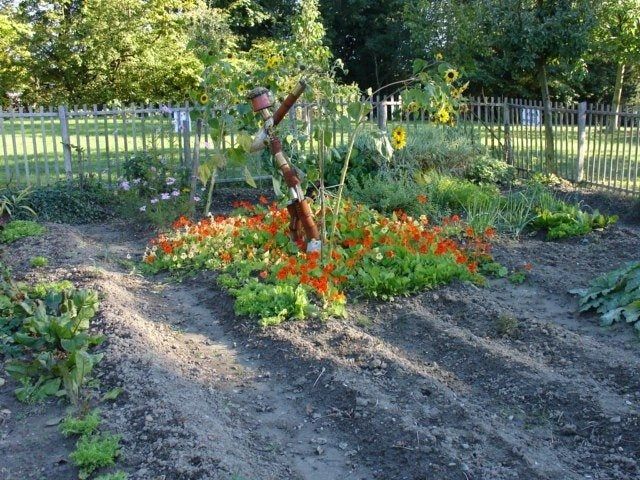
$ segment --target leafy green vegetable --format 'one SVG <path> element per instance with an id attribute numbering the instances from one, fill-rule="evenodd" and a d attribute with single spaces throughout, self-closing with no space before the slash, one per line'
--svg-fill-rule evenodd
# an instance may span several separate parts
<path id="1" fill-rule="evenodd" d="M 113 466 L 115 463 L 115 458 L 118 456 L 120 447 L 120 436 L 109 434 L 86 435 L 81 437 L 76 444 L 76 450 L 69 455 L 74 464 L 80 469 L 79 476 L 80 479 L 87 479 L 97 468 Z"/>
<path id="2" fill-rule="evenodd" d="M 74 289 L 69 282 L 52 285 L 49 289 L 45 284 L 34 288 L 14 282 L 8 270 L 2 265 L 2 277 L 0 283 L 0 351 L 9 357 L 5 365 L 6 371 L 21 384 L 15 392 L 18 399 L 27 402 L 39 401 L 50 395 L 67 395 L 73 404 L 78 402 L 82 387 L 90 377 L 92 369 L 102 359 L 102 354 L 89 353 L 90 348 L 102 342 L 102 336 L 88 334 L 89 325 L 98 308 L 98 298 L 96 292 Z"/>
<path id="3" fill-rule="evenodd" d="M 94 409 L 94 410 L 81 418 L 76 418 L 72 416 L 69 416 L 64 419 L 60 425 L 60 431 L 64 436 L 79 435 L 88 435 L 94 433 L 101 423 L 100 412 L 98 409 Z"/>
<path id="4" fill-rule="evenodd" d="M 575 289 L 570 292 L 580 296 L 579 303 L 581 313 L 593 309 L 601 315 L 601 325 L 609 326 L 616 322 L 625 322 L 631 324 L 640 333 L 640 262 L 635 262 L 596 278 L 587 289 Z"/>
<path id="5" fill-rule="evenodd" d="M 0 242 L 5 243 L 11 243 L 17 240 L 25 237 L 42 235 L 45 231 L 44 227 L 36 222 L 25 220 L 13 220 L 4 226 L 4 227 L 0 232 Z"/>

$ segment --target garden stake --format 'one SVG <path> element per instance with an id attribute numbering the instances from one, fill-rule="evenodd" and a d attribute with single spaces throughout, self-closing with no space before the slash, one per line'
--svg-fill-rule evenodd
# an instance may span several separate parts
<path id="1" fill-rule="evenodd" d="M 319 232 L 309 205 L 309 201 L 304 195 L 300 186 L 300 180 L 296 172 L 292 167 L 283 151 L 281 141 L 277 136 L 275 128 L 282 120 L 306 88 L 305 80 L 300 80 L 296 86 L 272 115 L 271 109 L 273 102 L 268 89 L 259 87 L 251 91 L 247 96 L 251 102 L 254 113 L 260 113 L 264 123 L 262 128 L 254 138 L 251 147 L 252 152 L 260 151 L 268 143 L 276 164 L 281 172 L 290 192 L 291 199 L 287 206 L 290 217 L 289 231 L 292 240 L 297 242 L 306 239 L 307 245 L 307 252 L 320 251 L 321 243 Z"/>

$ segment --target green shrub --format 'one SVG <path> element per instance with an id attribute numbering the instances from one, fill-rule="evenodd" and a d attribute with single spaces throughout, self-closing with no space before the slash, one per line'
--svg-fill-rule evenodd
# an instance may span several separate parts
<path id="1" fill-rule="evenodd" d="M 429 200 L 425 188 L 406 176 L 401 176 L 395 179 L 387 176 L 377 175 L 359 179 L 351 177 L 347 194 L 357 202 L 362 203 L 383 214 L 390 215 L 394 212 L 400 210 L 416 218 L 422 215 L 426 215 L 431 219 L 436 221 L 451 214 L 451 210 L 448 205 L 440 205 Z"/>
<path id="2" fill-rule="evenodd" d="M 30 260 L 30 265 L 32 268 L 36 268 L 45 267 L 48 265 L 48 260 L 46 257 L 42 256 L 35 256 L 37 257 L 32 257 Z"/>
<path id="3" fill-rule="evenodd" d="M 464 177 L 476 183 L 499 183 L 504 184 L 512 182 L 515 177 L 515 169 L 503 161 L 487 155 L 482 155 L 470 161 L 466 167 L 464 173 Z"/>
<path id="4" fill-rule="evenodd" d="M 0 242 L 5 243 L 11 243 L 22 238 L 32 236 L 40 236 L 45 232 L 45 228 L 41 225 L 35 222 L 27 220 L 13 220 L 4 226 L 4 227 L 0 232 Z"/>
<path id="5" fill-rule="evenodd" d="M 166 191 L 168 185 L 179 190 L 189 185 L 189 173 L 187 169 L 182 167 L 175 167 L 169 164 L 168 160 L 165 156 L 156 154 L 149 152 L 140 152 L 130 155 L 123 164 L 123 180 L 119 185 L 120 189 L 136 192 L 140 198 L 148 198 Z"/>
<path id="6" fill-rule="evenodd" d="M 469 165 L 478 158 L 488 153 L 486 148 L 476 141 L 461 127 L 452 128 L 450 127 L 444 128 L 437 126 L 421 126 L 420 129 L 407 128 L 407 146 L 394 154 L 394 163 L 402 165 L 407 169 L 414 171 L 434 170 L 444 173 L 463 175 Z"/>
<path id="7" fill-rule="evenodd" d="M 118 456 L 120 448 L 120 436 L 109 434 L 81 436 L 76 445 L 76 450 L 69 455 L 72 461 L 80 470 L 79 479 L 87 479 L 96 469 L 115 465 L 115 458 Z"/>
<path id="8" fill-rule="evenodd" d="M 605 274 L 595 279 L 587 289 L 572 289 L 571 293 L 580 295 L 579 303 L 581 313 L 593 309 L 600 314 L 601 325 L 609 326 L 616 322 L 625 322 L 633 326 L 640 335 L 640 262 L 635 262 Z"/>
<path id="9" fill-rule="evenodd" d="M 82 181 L 76 180 L 72 182 L 62 181 L 49 186 L 35 188 L 29 198 L 29 206 L 39 214 L 39 218 L 50 222 L 76 224 L 98 222 L 113 217 L 118 205 L 118 199 L 113 192 L 97 181 L 86 178 Z M 25 214 L 20 213 L 20 218 L 25 218 Z"/>
<path id="10" fill-rule="evenodd" d="M 88 435 L 94 433 L 101 423 L 100 412 L 98 409 L 94 409 L 94 410 L 81 418 L 76 418 L 72 416 L 68 416 L 60 423 L 60 431 L 64 436 L 79 435 Z"/>

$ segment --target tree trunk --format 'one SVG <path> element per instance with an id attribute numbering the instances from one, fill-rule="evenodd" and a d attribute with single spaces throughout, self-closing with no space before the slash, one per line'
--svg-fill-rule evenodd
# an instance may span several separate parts
<path id="1" fill-rule="evenodd" d="M 554 139 L 552 119 L 551 102 L 549 92 L 547 75 L 545 61 L 541 60 L 538 68 L 539 70 L 539 77 L 544 111 L 545 143 L 545 164 L 547 173 L 556 173 Z"/>
<path id="2" fill-rule="evenodd" d="M 615 115 L 609 116 L 608 129 L 610 133 L 617 129 L 619 124 L 619 116 L 621 109 L 621 104 L 623 81 L 624 81 L 625 65 L 622 63 L 618 63 L 616 71 L 616 79 L 613 96 L 612 103 L 612 109 Z"/>

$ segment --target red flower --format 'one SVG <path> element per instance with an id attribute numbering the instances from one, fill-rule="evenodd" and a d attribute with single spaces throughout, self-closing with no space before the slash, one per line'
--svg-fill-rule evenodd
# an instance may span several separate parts
<path id="1" fill-rule="evenodd" d="M 185 216 L 181 216 L 171 225 L 176 229 L 181 228 L 190 224 L 190 221 Z"/>
<path id="2" fill-rule="evenodd" d="M 420 194 L 419 196 L 418 194 L 416 198 L 419 203 L 424 204 L 426 203 L 428 199 L 427 198 L 425 195 Z"/>
<path id="3" fill-rule="evenodd" d="M 265 205 L 269 204 L 269 200 L 263 195 L 262 194 L 259 198 L 259 202 L 264 205 Z"/>

